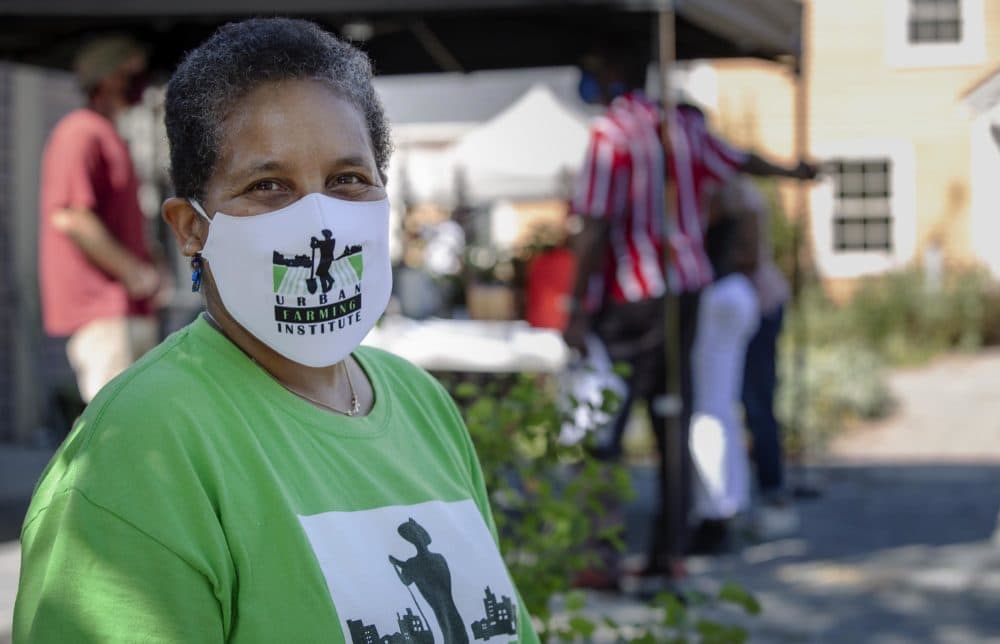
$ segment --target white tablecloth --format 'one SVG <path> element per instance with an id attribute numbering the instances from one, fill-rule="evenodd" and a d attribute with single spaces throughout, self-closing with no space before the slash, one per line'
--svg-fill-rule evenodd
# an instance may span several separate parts
<path id="1" fill-rule="evenodd" d="M 486 372 L 490 373 L 541 372 L 552 373 L 562 371 L 569 358 L 569 350 L 558 331 L 534 328 L 523 321 L 497 321 L 434 319 L 419 321 L 399 316 L 387 316 L 364 340 L 362 344 L 388 350 L 430 371 Z"/>

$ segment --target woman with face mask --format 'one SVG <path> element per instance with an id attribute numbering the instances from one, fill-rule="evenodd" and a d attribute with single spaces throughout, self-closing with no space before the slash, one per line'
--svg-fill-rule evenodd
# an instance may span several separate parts
<path id="1" fill-rule="evenodd" d="M 24 524 L 21 581 L 15 608 L 15 642 L 365 642 L 397 637 L 419 642 L 463 642 L 500 635 L 507 641 L 538 641 L 500 556 L 480 467 L 465 428 L 448 394 L 426 373 L 392 355 L 358 345 L 385 310 L 391 288 L 385 172 L 391 148 L 383 109 L 372 87 L 369 61 L 362 53 L 309 22 L 269 18 L 226 25 L 186 57 L 167 86 L 166 119 L 175 192 L 162 208 L 184 254 L 191 257 L 193 287 L 205 295 L 206 311 L 101 391 L 42 476 Z M 407 525 L 420 525 L 422 551 L 400 535 Z M 402 576 L 394 561 L 433 561 Z"/>

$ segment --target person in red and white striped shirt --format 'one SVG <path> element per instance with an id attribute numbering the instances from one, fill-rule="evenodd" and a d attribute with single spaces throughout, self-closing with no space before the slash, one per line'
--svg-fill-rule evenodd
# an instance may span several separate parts
<path id="1" fill-rule="evenodd" d="M 666 395 L 665 296 L 668 287 L 679 296 L 681 327 L 680 355 L 683 405 L 681 426 L 686 438 L 691 412 L 690 352 L 694 342 L 699 294 L 714 279 L 703 241 L 708 222 L 705 204 L 707 190 L 739 172 L 806 179 L 815 176 L 815 168 L 804 162 L 793 168 L 778 166 L 754 154 L 735 149 L 709 131 L 702 113 L 690 105 L 677 106 L 665 118 L 663 109 L 644 95 L 646 63 L 619 47 L 592 58 L 583 69 L 580 94 L 586 101 L 607 104 L 607 111 L 593 122 L 588 149 L 578 175 L 572 212 L 583 222 L 572 244 L 579 264 L 564 338 L 569 345 L 582 350 L 584 335 L 595 331 L 606 344 L 611 359 L 630 363 L 629 394 L 607 442 L 598 448 L 598 455 L 612 459 L 620 455 L 622 437 L 633 401 L 646 401 L 659 449 L 664 449 L 665 423 L 662 406 L 653 402 Z M 661 558 L 665 537 L 673 532 L 664 523 L 668 512 L 661 508 L 649 565 L 667 572 L 670 563 Z M 666 218 L 664 176 L 668 176 L 676 200 Z M 690 497 L 690 460 L 685 453 L 684 462 L 685 499 Z M 662 126 L 669 125 L 670 154 L 665 155 L 661 137 Z M 671 266 L 665 268 L 663 246 L 669 243 Z"/>
<path id="2" fill-rule="evenodd" d="M 660 135 L 662 109 L 636 89 L 613 99 L 607 113 L 596 119 L 591 129 L 591 140 L 578 176 L 572 212 L 585 218 L 583 225 L 601 233 L 588 236 L 607 240 L 594 259 L 604 267 L 598 272 L 600 292 L 578 291 L 588 297 L 590 314 L 606 302 L 632 302 L 662 296 L 668 283 L 673 293 L 697 293 L 713 281 L 712 269 L 704 249 L 703 237 L 707 226 L 706 194 L 738 173 L 806 179 L 815 177 L 815 167 L 805 163 L 789 169 L 767 161 L 757 155 L 738 150 L 709 131 L 703 113 L 693 105 L 681 104 L 671 111 L 671 153 L 666 161 L 676 200 L 666 236 L 664 232 L 664 158 Z M 671 265 L 664 281 L 663 248 L 664 238 L 670 246 Z M 592 273 L 584 284 L 593 291 Z M 577 315 L 577 322 L 589 321 L 589 316 Z"/>

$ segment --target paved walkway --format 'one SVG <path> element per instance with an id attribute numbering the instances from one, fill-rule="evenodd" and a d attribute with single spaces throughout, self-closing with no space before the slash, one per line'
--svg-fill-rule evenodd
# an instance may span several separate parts
<path id="1" fill-rule="evenodd" d="M 844 435 L 833 447 L 832 454 L 835 458 L 852 462 L 947 463 L 983 463 L 1000 464 L 1000 350 L 994 349 L 979 354 L 947 356 L 924 368 L 898 371 L 892 374 L 890 383 L 900 404 L 899 409 L 890 418 Z"/>
<path id="2" fill-rule="evenodd" d="M 728 557 L 692 561 L 694 587 L 714 587 L 723 579 L 736 580 L 763 601 L 763 615 L 746 621 L 754 642 L 838 644 L 955 644 L 1000 643 L 1000 534 L 996 531 L 1000 501 L 1000 352 L 992 351 L 973 356 L 949 356 L 921 369 L 894 372 L 890 384 L 900 404 L 895 414 L 887 420 L 854 429 L 832 444 L 822 467 L 812 471 L 824 494 L 820 499 L 799 502 L 804 529 L 794 538 L 749 546 Z M 616 597 L 594 595 L 596 607 L 611 614 L 641 616 L 634 605 Z"/>
<path id="3" fill-rule="evenodd" d="M 748 546 L 728 557 L 692 561 L 693 585 L 707 588 L 731 578 L 755 593 L 765 606 L 763 616 L 747 621 L 754 642 L 837 644 L 971 644 L 1000 642 L 1000 542 L 994 540 L 1000 506 L 1000 351 L 972 356 L 947 357 L 925 368 L 894 373 L 890 382 L 901 404 L 893 418 L 854 430 L 836 442 L 816 476 L 824 494 L 820 499 L 800 502 L 804 530 L 794 538 Z M 16 585 L 17 554 L 16 533 L 8 530 L 0 536 L 0 644 L 9 640 L 10 607 Z M 642 606 L 616 596 L 592 596 L 593 608 L 626 621 L 647 615 Z M 15 461 L 27 471 L 38 468 L 45 454 L 21 453 Z M 3 476 L 9 471 L 0 456 L 0 489 L 7 489 Z M 17 513 L 17 506 L 6 503 L 7 513 Z M 651 476 L 640 474 L 640 480 L 651 483 Z"/>

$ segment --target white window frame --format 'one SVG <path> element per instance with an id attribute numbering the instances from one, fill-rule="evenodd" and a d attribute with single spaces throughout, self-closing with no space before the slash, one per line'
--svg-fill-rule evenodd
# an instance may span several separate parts
<path id="1" fill-rule="evenodd" d="M 1000 174 L 1000 142 L 995 139 L 992 129 L 1000 126 L 1000 102 L 977 114 L 971 124 L 970 137 L 971 165 L 971 192 L 969 230 L 971 246 L 978 259 L 988 267 L 995 277 L 1000 277 L 1000 209 L 1000 185 L 996 179 Z"/>
<path id="2" fill-rule="evenodd" d="M 834 244 L 835 182 L 831 176 L 817 182 L 811 192 L 811 208 L 813 249 L 818 269 L 825 278 L 856 278 L 902 268 L 914 258 L 916 247 L 916 174 L 915 153 L 912 143 L 904 140 L 884 139 L 861 140 L 818 143 L 813 145 L 813 156 L 820 161 L 844 159 L 888 159 L 891 165 L 890 176 L 891 250 L 859 250 L 837 251 Z"/>
<path id="3" fill-rule="evenodd" d="M 959 0 L 961 21 L 961 40 L 956 43 L 913 43 L 909 41 L 908 28 L 910 13 L 910 0 L 886 0 L 887 39 L 886 44 L 886 61 L 889 67 L 896 68 L 946 67 L 953 66 L 973 66 L 986 62 L 985 17 L 983 0 Z"/>

